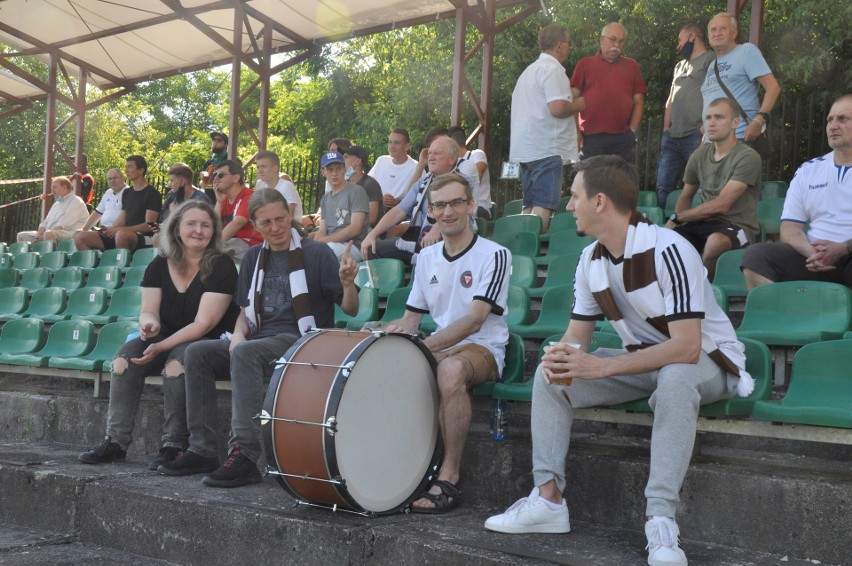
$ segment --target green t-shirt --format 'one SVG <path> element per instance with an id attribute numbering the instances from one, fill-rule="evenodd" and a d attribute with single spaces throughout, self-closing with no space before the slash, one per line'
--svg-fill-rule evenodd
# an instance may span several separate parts
<path id="1" fill-rule="evenodd" d="M 718 162 L 713 160 L 714 148 L 713 144 L 705 144 L 694 152 L 688 161 L 684 174 L 684 184 L 698 185 L 701 190 L 700 201 L 702 203 L 715 199 L 729 181 L 739 181 L 749 186 L 727 212 L 713 218 L 727 221 L 740 227 L 745 231 L 750 243 L 756 242 L 759 236 L 759 224 L 757 212 L 762 163 L 758 153 L 743 143 L 739 142 L 730 152 Z"/>

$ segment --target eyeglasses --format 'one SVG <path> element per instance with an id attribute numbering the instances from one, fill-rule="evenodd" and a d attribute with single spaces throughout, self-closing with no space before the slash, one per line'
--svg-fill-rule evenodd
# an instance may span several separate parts
<path id="1" fill-rule="evenodd" d="M 604 36 L 607 40 L 613 43 L 618 44 L 624 44 L 626 40 L 626 38 L 621 38 L 613 36 Z"/>
<path id="2" fill-rule="evenodd" d="M 226 143 L 224 139 L 222 138 L 220 138 L 216 137 L 218 138 L 213 138 L 214 143 L 215 142 L 219 142 Z"/>
<path id="3" fill-rule="evenodd" d="M 230 173 L 223 172 L 219 172 L 212 175 L 214 176 L 211 177 L 221 179 Z"/>
<path id="4" fill-rule="evenodd" d="M 463 208 L 468 204 L 469 200 L 466 198 L 459 198 L 449 201 L 437 201 L 429 203 L 429 209 L 436 212 L 444 212 L 447 207 L 450 206 L 455 210 L 459 210 Z"/>

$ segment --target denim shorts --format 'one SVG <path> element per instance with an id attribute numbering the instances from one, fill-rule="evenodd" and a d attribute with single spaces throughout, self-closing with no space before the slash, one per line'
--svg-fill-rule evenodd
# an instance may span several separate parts
<path id="1" fill-rule="evenodd" d="M 559 207 L 563 175 L 563 165 L 562 158 L 557 155 L 526 163 L 521 163 L 520 174 L 523 193 L 523 204 L 524 208 L 538 207 L 556 211 Z"/>

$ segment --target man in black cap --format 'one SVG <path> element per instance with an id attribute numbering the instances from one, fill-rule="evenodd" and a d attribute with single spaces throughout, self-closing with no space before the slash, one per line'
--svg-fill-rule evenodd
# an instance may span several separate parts
<path id="1" fill-rule="evenodd" d="M 210 133 L 210 137 L 212 141 L 212 156 L 203 164 L 200 183 L 202 188 L 208 188 L 212 187 L 211 177 L 222 161 L 227 160 L 228 136 L 222 132 L 215 131 Z"/>

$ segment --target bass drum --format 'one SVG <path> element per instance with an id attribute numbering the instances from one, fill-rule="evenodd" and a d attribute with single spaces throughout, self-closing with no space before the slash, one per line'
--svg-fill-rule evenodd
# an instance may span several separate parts
<path id="1" fill-rule="evenodd" d="M 404 511 L 429 483 L 439 468 L 442 452 L 438 419 L 439 394 L 436 381 L 436 362 L 426 347 L 415 337 L 397 334 L 320 330 L 305 335 L 279 360 L 265 397 L 262 430 L 270 471 L 285 490 L 299 500 L 315 505 L 346 509 L 363 514 L 384 514 Z"/>

